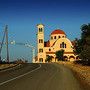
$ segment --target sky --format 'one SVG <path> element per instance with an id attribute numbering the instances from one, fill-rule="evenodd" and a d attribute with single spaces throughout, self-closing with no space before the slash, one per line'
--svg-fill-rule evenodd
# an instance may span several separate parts
<path id="1" fill-rule="evenodd" d="M 36 25 L 40 23 L 44 24 L 45 26 L 45 40 L 47 41 L 51 32 L 56 29 L 59 29 L 64 30 L 67 36 L 70 40 L 74 40 L 76 38 L 80 38 L 81 29 L 80 31 L 80 29 L 81 25 L 90 23 L 90 0 L 0 0 L 0 40 L 2 39 L 4 26 L 7 25 L 8 25 L 9 37 L 9 41 L 15 40 L 17 42 L 25 43 L 27 42 L 36 47 L 36 37 L 37 29 Z M 14 45 L 9 45 L 10 51 L 10 55 L 11 59 L 14 59 L 22 57 L 26 59 L 32 60 L 31 59 L 32 55 L 31 50 L 23 46 L 17 46 L 19 45 L 13 46 Z M 5 55 L 5 45 L 2 52 L 3 58 Z"/>

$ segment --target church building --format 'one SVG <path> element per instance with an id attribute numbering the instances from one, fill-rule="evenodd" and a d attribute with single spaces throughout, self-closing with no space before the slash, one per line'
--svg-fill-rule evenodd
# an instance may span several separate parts
<path id="1" fill-rule="evenodd" d="M 38 63 L 45 63 L 46 61 L 46 59 L 48 55 L 51 56 L 52 56 L 52 61 L 50 62 L 57 62 L 56 55 L 55 56 L 56 51 L 63 49 L 64 51 L 64 59 L 69 61 L 73 61 L 77 59 L 77 56 L 74 54 L 73 49 L 73 45 L 71 41 L 67 38 L 66 34 L 63 30 L 57 29 L 52 31 L 50 35 L 50 39 L 46 42 L 44 40 L 44 25 L 42 24 L 38 24 L 37 27 L 37 59 L 35 59 L 35 62 Z"/>

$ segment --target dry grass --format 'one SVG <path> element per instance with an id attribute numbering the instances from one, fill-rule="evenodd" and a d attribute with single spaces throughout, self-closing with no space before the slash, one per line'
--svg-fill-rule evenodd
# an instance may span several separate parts
<path id="1" fill-rule="evenodd" d="M 16 65 L 17 64 L 0 64 L 0 70 L 12 67 Z"/>

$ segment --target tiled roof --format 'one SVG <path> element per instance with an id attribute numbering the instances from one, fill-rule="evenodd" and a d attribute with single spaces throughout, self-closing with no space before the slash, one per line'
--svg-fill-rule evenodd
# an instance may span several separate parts
<path id="1" fill-rule="evenodd" d="M 50 42 L 48 41 L 46 42 L 44 42 L 44 47 L 50 47 Z"/>
<path id="2" fill-rule="evenodd" d="M 51 33 L 51 35 L 56 34 L 64 34 L 66 33 L 62 30 L 59 29 L 55 30 Z"/>

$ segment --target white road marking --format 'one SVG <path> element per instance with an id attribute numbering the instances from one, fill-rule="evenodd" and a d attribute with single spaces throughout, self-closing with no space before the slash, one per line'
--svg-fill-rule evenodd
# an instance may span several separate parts
<path id="1" fill-rule="evenodd" d="M 14 78 L 8 80 L 1 83 L 0 82 L 0 86 L 11 81 L 12 81 L 16 79 L 18 79 L 22 77 L 31 73 L 39 69 L 40 67 L 41 69 L 41 64 L 39 64 L 40 66 L 39 67 L 34 69 L 34 70 L 31 71 L 21 75 Z"/>

